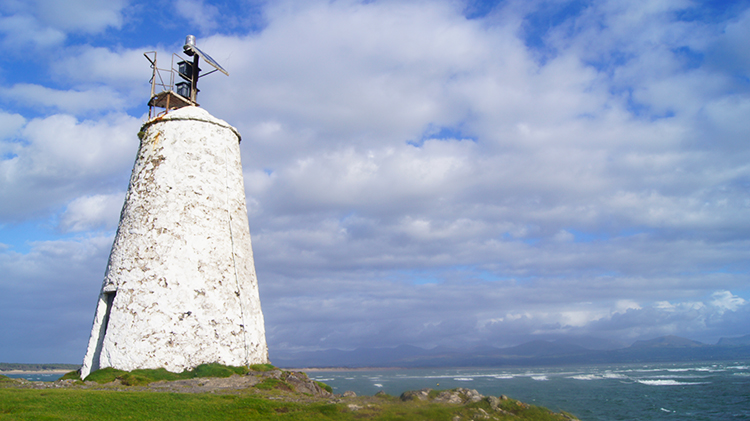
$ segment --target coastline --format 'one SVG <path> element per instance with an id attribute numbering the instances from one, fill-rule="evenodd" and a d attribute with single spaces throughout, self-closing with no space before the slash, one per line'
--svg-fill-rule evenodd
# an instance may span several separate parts
<path id="1" fill-rule="evenodd" d="M 0 375 L 11 374 L 65 374 L 74 370 L 55 369 L 50 370 L 4 370 L 6 371 L 0 370 Z"/>
<path id="2" fill-rule="evenodd" d="M 343 367 L 323 367 L 301 368 L 279 367 L 280 369 L 285 370 L 293 371 L 310 372 L 345 372 L 376 371 L 405 370 L 407 370 L 410 368 L 394 367 L 357 367 L 353 368 Z"/>

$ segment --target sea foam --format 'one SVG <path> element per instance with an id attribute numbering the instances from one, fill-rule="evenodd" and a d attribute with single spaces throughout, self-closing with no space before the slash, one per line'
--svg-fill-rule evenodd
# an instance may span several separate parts
<path id="1" fill-rule="evenodd" d="M 694 385 L 707 384 L 704 382 L 680 382 L 673 380 L 637 380 L 637 382 L 642 384 L 654 386 L 677 386 L 690 385 Z"/>

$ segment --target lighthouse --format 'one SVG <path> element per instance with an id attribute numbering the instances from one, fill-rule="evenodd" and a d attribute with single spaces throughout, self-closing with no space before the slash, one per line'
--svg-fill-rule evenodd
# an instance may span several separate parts
<path id="1" fill-rule="evenodd" d="M 208 362 L 240 367 L 269 361 L 248 222 L 239 144 L 242 138 L 236 129 L 197 106 L 198 57 L 226 73 L 215 61 L 195 47 L 195 38 L 189 36 L 184 51 L 194 53 L 193 61 L 185 60 L 169 73 L 190 77 L 190 92 L 180 92 L 171 81 L 164 91 L 156 93 L 153 80 L 166 78 L 152 78 L 151 108 L 160 107 L 165 111 L 148 119 L 139 133 L 140 144 L 97 304 L 91 334 L 81 370 L 81 378 L 98 369 L 108 367 L 124 370 L 164 368 L 176 373 Z M 155 52 L 150 60 L 155 76 L 158 71 Z M 184 63 L 189 63 L 189 74 L 182 75 Z"/>

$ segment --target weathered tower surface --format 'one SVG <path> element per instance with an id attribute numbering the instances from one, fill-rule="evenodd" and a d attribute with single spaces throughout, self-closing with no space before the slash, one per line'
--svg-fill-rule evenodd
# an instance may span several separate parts
<path id="1" fill-rule="evenodd" d="M 214 362 L 236 366 L 269 362 L 247 216 L 239 146 L 240 136 L 236 129 L 196 106 L 187 106 L 150 120 L 142 128 L 140 145 L 107 268 L 81 373 L 82 379 L 96 369 L 111 367 L 124 370 L 162 368 L 175 372 Z"/>

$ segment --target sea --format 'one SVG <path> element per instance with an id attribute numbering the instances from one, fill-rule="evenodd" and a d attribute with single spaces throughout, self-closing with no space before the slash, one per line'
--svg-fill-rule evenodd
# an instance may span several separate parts
<path id="1" fill-rule="evenodd" d="M 460 387 L 478 390 L 481 394 L 496 396 L 503 395 L 531 404 L 545 407 L 555 411 L 566 411 L 585 421 L 634 420 L 750 420 L 750 360 L 744 361 L 602 365 L 532 368 L 455 368 L 310 371 L 308 376 L 331 386 L 336 394 L 351 390 L 360 395 L 373 395 L 381 390 L 397 397 L 404 391 L 426 388 L 449 389 Z"/>
<path id="2" fill-rule="evenodd" d="M 750 360 L 744 361 L 600 365 L 555 367 L 396 369 L 350 370 L 309 370 L 308 375 L 313 379 L 327 383 L 338 393 L 353 391 L 360 395 L 373 395 L 381 390 L 396 397 L 405 391 L 427 388 L 448 389 L 460 387 L 478 390 L 481 394 L 496 396 L 502 395 L 556 411 L 566 411 L 585 421 L 634 420 L 704 420 L 708 421 L 735 420 L 750 420 Z M 27 373 L 8 375 L 38 381 L 55 381 L 61 374 L 36 374 Z"/>

